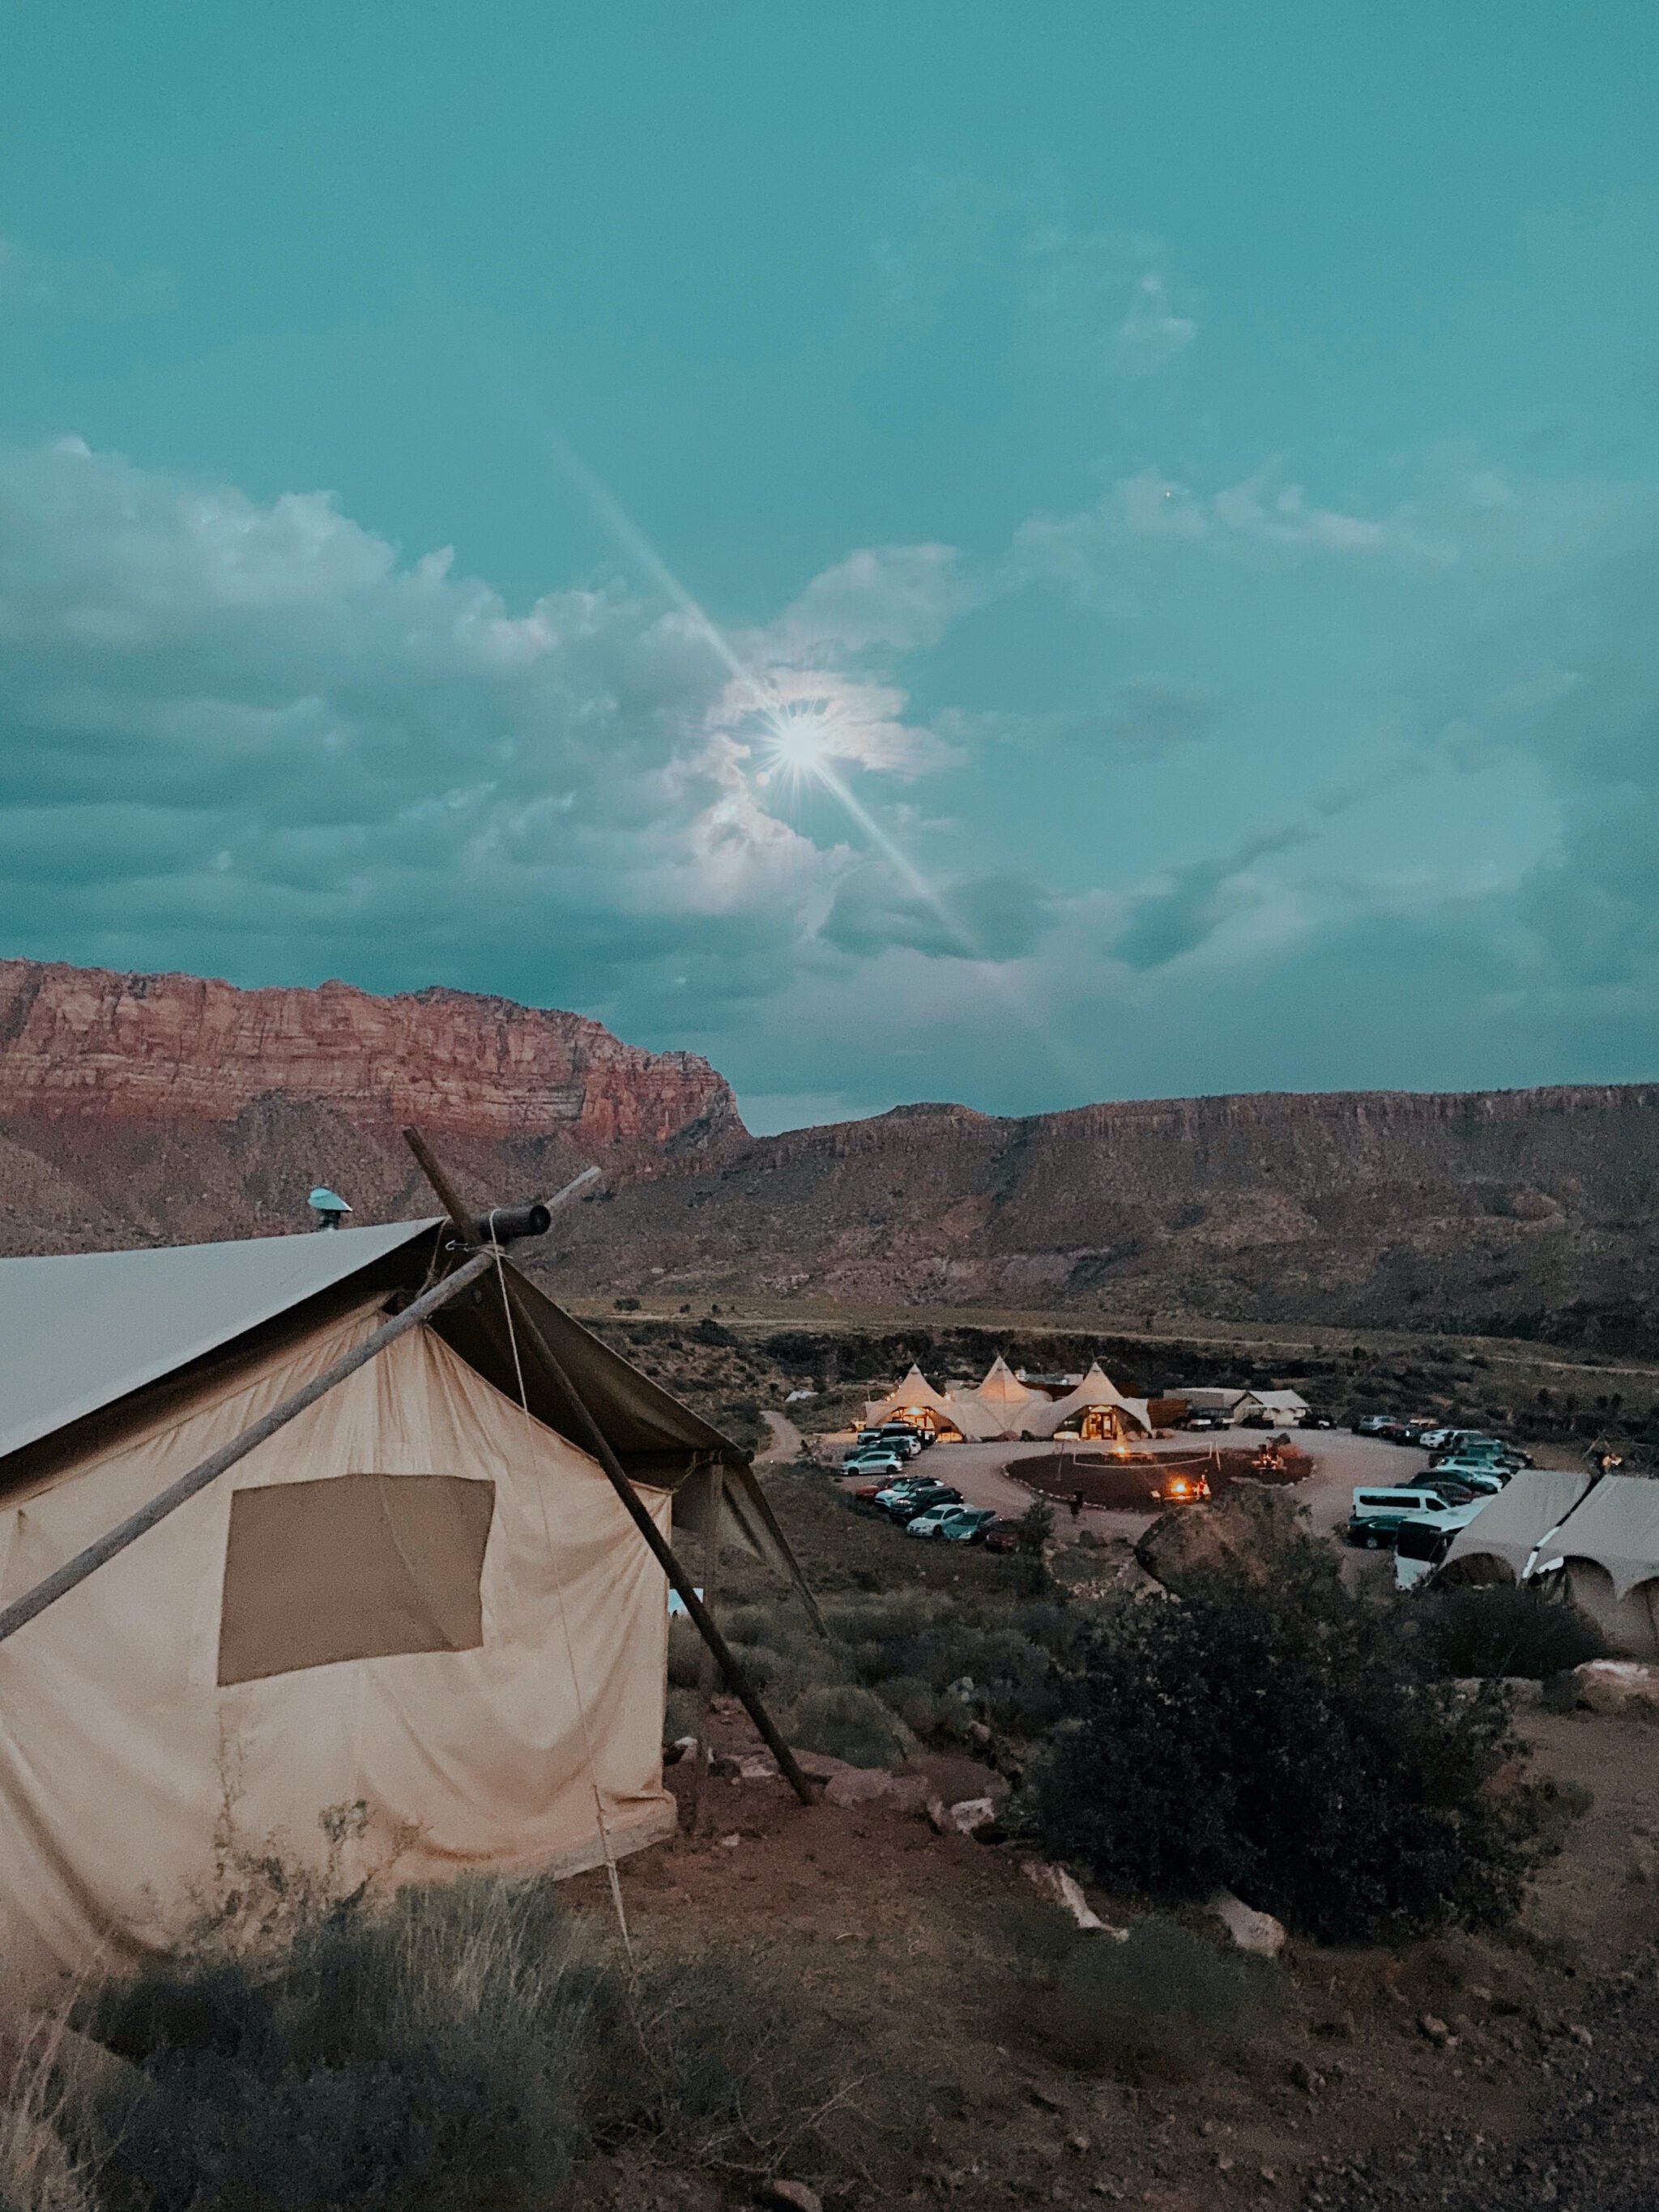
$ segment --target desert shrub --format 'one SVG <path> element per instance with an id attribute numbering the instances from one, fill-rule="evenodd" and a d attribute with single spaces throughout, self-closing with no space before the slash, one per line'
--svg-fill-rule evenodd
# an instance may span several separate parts
<path id="1" fill-rule="evenodd" d="M 1290 1538 L 1261 1583 L 1218 1576 L 1188 1577 L 1180 1603 L 1125 1607 L 1091 1635 L 1080 1670 L 1068 1680 L 1068 1712 L 1050 1735 L 1025 1791 L 1025 1812 L 1053 1853 L 1076 1859 L 1116 1887 L 1170 1898 L 1201 1898 L 1223 1884 L 1321 1941 L 1378 1941 L 1438 1926 L 1498 1924 L 1514 1914 L 1535 1848 L 1536 1808 L 1528 1790 L 1486 1786 L 1516 1752 L 1501 1692 L 1462 1699 L 1402 1642 L 1388 1613 L 1346 1592 L 1329 1553 L 1301 1537 Z"/>
<path id="2" fill-rule="evenodd" d="M 97 2163 L 89 2144 L 76 2144 L 69 2122 L 73 2108 L 73 2065 L 66 2063 L 72 2038 L 64 2017 L 60 2013 L 37 2021 L 9 2051 L 0 2075 L 0 2212 L 95 2212 Z"/>
<path id="3" fill-rule="evenodd" d="M 1053 1506 L 1042 1499 L 1034 1499 L 1018 1518 L 1017 1541 L 1020 1553 L 1030 1557 L 1040 1557 L 1053 1534 L 1055 1516 Z"/>
<path id="4" fill-rule="evenodd" d="M 690 1620 L 677 1617 L 671 1622 L 668 1646 L 667 1678 L 672 1686 L 685 1690 L 695 1689 L 699 1682 L 702 1660 L 705 1648 L 700 1632 Z"/>
<path id="5" fill-rule="evenodd" d="M 854 2043 L 811 1996 L 809 1962 L 772 1943 L 723 1948 L 712 1957 L 707 1943 L 681 1941 L 641 1958 L 632 1982 L 611 1984 L 606 2003 L 596 2009 L 588 2068 L 590 2112 L 596 2140 L 604 2146 L 634 2143 L 725 2175 L 752 2180 L 790 2166 L 868 2181 L 874 2168 L 900 2179 L 922 2130 L 923 2094 L 902 2060 Z"/>
<path id="6" fill-rule="evenodd" d="M 1422 1593 L 1411 1607 L 1411 1625 L 1420 1639 L 1425 1662 L 1436 1675 L 1453 1678 L 1523 1676 L 1543 1680 L 1605 1654 L 1605 1641 L 1590 1620 L 1570 1603 L 1527 1587 L 1492 1585 L 1444 1589 Z"/>
<path id="7" fill-rule="evenodd" d="M 1076 1931 L 1059 1912 L 1049 1911 L 1015 1929 L 1020 1972 L 1014 2029 L 1058 2063 L 1085 2071 L 1133 2075 L 1152 2071 L 1161 2080 L 1199 2071 L 1208 2062 L 1237 2057 L 1268 2027 L 1287 2003 L 1284 1976 L 1272 1963 L 1226 1952 L 1174 1921 L 1152 1917 L 1132 1926 L 1126 1942 Z"/>
<path id="8" fill-rule="evenodd" d="M 587 2017 L 597 1984 L 575 1934 L 546 1885 L 475 1880 L 442 1889 L 408 1889 L 382 1910 L 340 1904 L 270 1954 L 209 1949 L 159 1963 L 94 2001 L 88 2026 L 131 2066 L 97 2094 L 85 2130 L 102 2166 L 101 2199 L 110 2212 L 200 2212 L 203 2206 L 305 2212 L 324 2206 L 369 2212 L 453 2212 L 543 2201 L 574 2172 L 586 2146 L 577 2087 Z"/>
<path id="9" fill-rule="evenodd" d="M 797 2160 L 828 2179 L 903 2181 L 925 2102 L 901 2055 L 854 2045 L 814 2001 L 802 1961 L 775 1943 L 714 1940 L 670 1928 L 636 1934 L 633 1966 L 624 1971 L 610 1926 L 562 1911 L 548 1884 L 477 1880 L 303 1911 L 282 1935 L 245 1949 L 225 1944 L 219 1916 L 197 1947 L 88 1997 L 85 2027 L 123 2061 L 92 2069 L 66 2106 L 52 2066 L 36 2063 L 0 2113 L 0 2203 L 15 2212 L 544 2212 L 595 2152 L 641 2152 L 750 2182 Z"/>
<path id="10" fill-rule="evenodd" d="M 904 1755 L 906 1746 L 892 1717 L 868 1690 L 854 1685 L 836 1685 L 807 1691 L 787 1707 L 786 1732 L 793 1744 L 864 1768 L 891 1765 Z"/>
<path id="11" fill-rule="evenodd" d="M 690 1692 L 671 1688 L 666 1695 L 663 1732 L 665 1744 L 673 1744 L 687 1735 L 696 1735 L 701 1733 L 702 1723 L 699 1700 Z"/>
<path id="12" fill-rule="evenodd" d="M 916 1736 L 924 1741 L 940 1739 L 959 1741 L 966 1738 L 971 1715 L 960 1699 L 945 1698 L 915 1676 L 898 1676 L 880 1684 L 876 1693 L 885 1706 Z"/>

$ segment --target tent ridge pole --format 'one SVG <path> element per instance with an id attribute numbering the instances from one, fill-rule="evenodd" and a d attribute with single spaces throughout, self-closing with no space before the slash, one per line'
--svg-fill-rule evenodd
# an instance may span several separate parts
<path id="1" fill-rule="evenodd" d="M 477 1252 L 311 1382 L 286 1399 L 245 1431 L 180 1477 L 124 1522 L 90 1545 L 0 1613 L 0 1642 L 3 1642 L 199 1492 L 332 1389 L 471 1285 L 495 1262 L 494 1247 Z"/>

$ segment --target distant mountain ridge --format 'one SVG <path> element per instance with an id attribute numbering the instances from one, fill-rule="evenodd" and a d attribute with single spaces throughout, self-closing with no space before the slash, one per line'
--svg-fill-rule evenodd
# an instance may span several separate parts
<path id="1" fill-rule="evenodd" d="M 336 981 L 314 988 L 242 990 L 220 981 L 0 960 L 0 1239 L 10 1251 L 305 1228 L 305 1193 L 319 1180 L 342 1186 L 363 1219 L 422 1209 L 429 1201 L 398 1133 L 416 1121 L 492 1192 L 510 1195 L 552 1186 L 591 1161 L 620 1175 L 650 1174 L 682 1158 L 724 1157 L 749 1142 L 730 1085 L 696 1054 L 633 1048 L 588 1018 L 440 988 L 383 997 Z"/>
<path id="2" fill-rule="evenodd" d="M 870 1120 L 751 1139 L 726 1081 L 695 1054 L 644 1052 L 583 1017 L 441 988 L 380 998 L 345 985 L 252 992 L 181 975 L 145 976 L 16 960 L 0 962 L 0 1249 L 24 1251 L 264 1232 L 306 1226 L 305 1191 L 319 1180 L 343 1190 L 366 1221 L 425 1210 L 430 1200 L 398 1139 L 404 1121 L 420 1121 L 480 1197 L 550 1190 L 590 1161 L 605 1170 L 605 1197 L 563 1213 L 544 1264 L 567 1290 L 672 1300 L 825 1297 L 850 1306 L 975 1304 L 1092 1313 L 1511 1329 L 1648 1352 L 1659 1345 L 1659 1084 L 1452 1093 L 1258 1094 L 1101 1104 L 1015 1120 L 946 1103 L 917 1103 Z"/>

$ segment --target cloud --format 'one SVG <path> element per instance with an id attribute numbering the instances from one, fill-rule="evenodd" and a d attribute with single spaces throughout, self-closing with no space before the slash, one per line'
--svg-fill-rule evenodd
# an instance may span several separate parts
<path id="1" fill-rule="evenodd" d="M 30 249 L 16 240 L 0 234 L 0 313 L 111 320 L 164 311 L 176 305 L 176 287 L 167 273 L 155 269 L 129 272 L 93 259 L 58 257 Z"/>
<path id="2" fill-rule="evenodd" d="M 1173 313 L 1163 276 L 1149 269 L 1136 281 L 1126 313 L 1115 334 L 1114 353 L 1118 364 L 1131 376 L 1153 374 L 1193 343 L 1198 332 L 1195 320 Z"/>
<path id="3" fill-rule="evenodd" d="M 819 937 L 824 943 L 860 956 L 897 945 L 938 958 L 961 959 L 969 945 L 984 959 L 1002 962 L 1026 956 L 1042 935 L 1054 905 L 1050 895 L 1030 879 L 1004 872 L 940 884 L 936 902 L 922 897 L 884 865 L 872 862 L 842 877 Z"/>
<path id="4" fill-rule="evenodd" d="M 1113 749 L 1133 757 L 1151 759 L 1164 757 L 1201 738 L 1215 722 L 1218 708 L 1217 695 L 1207 686 L 1149 675 L 1128 680 L 1108 697 L 1101 717 L 1103 732 Z"/>
<path id="5" fill-rule="evenodd" d="M 124 963 L 167 960 L 267 978 L 345 970 L 368 981 L 446 979 L 591 1004 L 654 964 L 678 975 L 701 958 L 715 993 L 769 988 L 828 900 L 845 854 L 820 849 L 761 806 L 719 710 L 727 675 L 694 626 L 616 587 L 553 592 L 520 614 L 441 555 L 410 564 L 318 494 L 265 502 L 148 473 L 72 441 L 0 460 L 0 915 L 11 945 Z"/>
<path id="6" fill-rule="evenodd" d="M 957 549 L 934 543 L 862 550 L 814 578 L 802 594 L 763 635 L 766 647 L 787 661 L 810 663 L 825 653 L 865 653 L 878 647 L 904 652 L 935 643 L 952 621 L 972 604 L 975 594 L 964 580 Z"/>

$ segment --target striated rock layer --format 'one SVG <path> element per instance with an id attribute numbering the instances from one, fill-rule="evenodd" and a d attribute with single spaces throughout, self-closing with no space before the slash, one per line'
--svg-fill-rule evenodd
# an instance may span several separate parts
<path id="1" fill-rule="evenodd" d="M 866 1121 L 750 1140 L 726 1081 L 695 1055 L 642 1052 L 584 1018 L 441 989 L 381 999 L 347 987 L 247 992 L 182 976 L 135 976 L 15 961 L 0 963 L 0 1249 L 17 1251 L 253 1233 L 307 1226 L 305 1193 L 318 1181 L 341 1189 L 365 1221 L 425 1212 L 431 1203 L 397 1135 L 404 1121 L 423 1125 L 476 1200 L 545 1193 L 592 1161 L 605 1168 L 607 1188 L 562 1213 L 545 1263 L 563 1289 L 660 1301 L 826 1299 L 853 1307 L 962 1304 L 1111 1314 L 1516 1330 L 1644 1353 L 1659 1350 L 1659 1085 L 1462 1094 L 1259 1095 L 1106 1104 L 1019 1120 L 922 1103 Z"/>
<path id="2" fill-rule="evenodd" d="M 0 962 L 0 1245 L 9 1250 L 242 1233 L 307 1226 L 304 1194 L 318 1181 L 336 1184 L 366 1220 L 428 1206 L 398 1132 L 417 1122 L 483 1193 L 512 1197 L 550 1188 L 590 1162 L 617 1174 L 647 1175 L 676 1160 L 726 1157 L 748 1141 L 729 1085 L 699 1056 L 630 1047 L 586 1018 L 442 988 L 382 998 L 335 981 L 316 989 L 252 990 L 180 975 L 144 975 L 15 960 Z"/>

